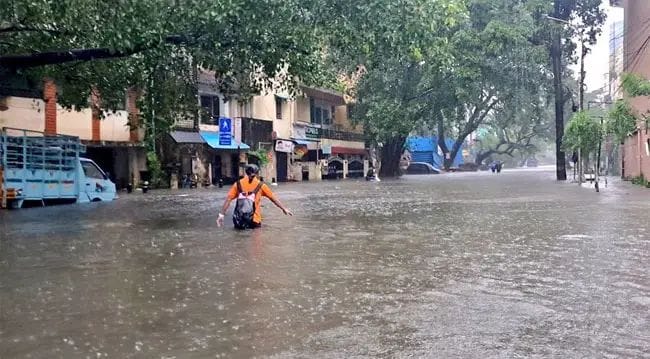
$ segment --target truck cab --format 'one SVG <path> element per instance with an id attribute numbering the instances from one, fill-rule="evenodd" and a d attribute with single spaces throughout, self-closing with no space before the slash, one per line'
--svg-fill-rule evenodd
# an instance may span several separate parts
<path id="1" fill-rule="evenodd" d="M 109 178 L 107 174 L 92 160 L 83 157 L 79 159 L 79 165 L 78 167 L 80 172 L 79 177 L 81 180 L 82 188 L 81 193 L 78 199 L 78 202 L 83 203 L 88 202 L 111 201 L 116 197 L 116 186 Z"/>

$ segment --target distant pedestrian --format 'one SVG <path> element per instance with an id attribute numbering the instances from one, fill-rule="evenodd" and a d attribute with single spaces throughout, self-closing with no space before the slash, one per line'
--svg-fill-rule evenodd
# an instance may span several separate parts
<path id="1" fill-rule="evenodd" d="M 293 215 L 275 196 L 268 186 L 257 177 L 259 173 L 259 167 L 255 165 L 248 165 L 246 168 L 246 176 L 240 179 L 234 184 L 230 190 L 219 214 L 218 213 L 217 224 L 220 227 L 224 225 L 225 214 L 229 207 L 232 201 L 236 200 L 236 206 L 233 215 L 233 222 L 236 229 L 249 229 L 261 227 L 262 218 L 261 213 L 261 200 L 262 196 L 266 197 L 270 200 L 287 215 Z"/>

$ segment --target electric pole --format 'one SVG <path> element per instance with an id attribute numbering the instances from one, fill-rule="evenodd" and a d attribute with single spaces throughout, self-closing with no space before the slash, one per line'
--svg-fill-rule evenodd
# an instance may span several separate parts
<path id="1" fill-rule="evenodd" d="M 555 104 L 556 149 L 556 180 L 561 181 L 566 180 L 566 156 L 562 144 L 564 133 L 564 90 L 562 82 L 562 56 L 561 31 L 557 30 L 552 36 L 551 49 L 552 68 L 554 80 Z M 554 9 L 554 18 L 559 20 L 560 12 L 560 2 L 555 0 Z"/>

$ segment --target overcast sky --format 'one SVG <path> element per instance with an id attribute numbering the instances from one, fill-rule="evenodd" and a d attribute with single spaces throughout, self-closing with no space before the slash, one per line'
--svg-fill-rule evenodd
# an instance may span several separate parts
<path id="1" fill-rule="evenodd" d="M 624 17 L 622 8 L 614 8 L 604 4 L 603 6 L 608 14 L 607 23 L 603 26 L 603 30 L 595 46 L 585 59 L 586 76 L 585 81 L 588 92 L 596 90 L 605 86 L 606 82 L 605 76 L 609 70 L 609 47 L 610 25 L 617 21 L 622 21 Z M 573 67 L 576 76 L 579 76 L 579 64 Z M 606 0 L 604 3 L 608 3 Z"/>

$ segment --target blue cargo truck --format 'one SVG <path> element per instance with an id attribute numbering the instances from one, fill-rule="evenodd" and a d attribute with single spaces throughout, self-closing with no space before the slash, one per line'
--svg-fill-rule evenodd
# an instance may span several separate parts
<path id="1" fill-rule="evenodd" d="M 2 208 L 21 208 L 25 201 L 36 201 L 42 204 L 50 200 L 68 200 L 79 203 L 114 200 L 116 196 L 116 188 L 102 169 L 91 160 L 79 156 L 85 152 L 85 147 L 76 136 L 50 135 L 40 132 L 4 127 L 0 133 L 0 196 Z"/>

